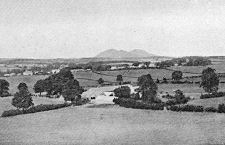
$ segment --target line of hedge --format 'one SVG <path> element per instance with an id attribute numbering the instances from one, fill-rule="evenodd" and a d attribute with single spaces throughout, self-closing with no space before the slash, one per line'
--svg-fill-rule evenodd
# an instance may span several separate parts
<path id="1" fill-rule="evenodd" d="M 40 112 L 46 111 L 53 110 L 66 107 L 70 106 L 73 104 L 64 103 L 62 104 L 42 104 L 35 106 L 32 107 L 26 110 L 12 109 L 13 110 L 4 111 L 1 116 L 2 117 L 16 116 L 17 115 L 26 114 Z"/>
<path id="2" fill-rule="evenodd" d="M 219 104 L 218 107 L 218 109 L 213 107 L 208 107 L 204 108 L 203 106 L 189 105 L 175 105 L 167 107 L 167 109 L 173 111 L 180 112 L 184 111 L 185 112 L 214 112 L 221 113 L 225 113 L 225 104 Z"/>
<path id="3" fill-rule="evenodd" d="M 221 97 L 225 96 L 225 92 L 216 92 L 218 93 L 206 94 L 202 94 L 200 97 L 200 99 L 215 98 Z"/>
<path id="4" fill-rule="evenodd" d="M 151 104 L 149 103 L 139 102 L 133 99 L 127 98 L 114 98 L 113 101 L 114 103 L 119 105 L 120 106 L 127 108 L 142 109 L 160 110 L 163 110 L 164 108 L 164 104 L 160 104 L 162 103 L 156 104 L 157 103 L 153 104 L 151 102 Z"/>
<path id="5" fill-rule="evenodd" d="M 159 110 L 163 110 L 166 104 L 161 104 L 163 103 L 157 104 L 153 104 L 136 101 L 136 100 L 128 98 L 115 98 L 113 101 L 114 103 L 119 105 L 120 106 L 127 108 L 142 109 Z M 183 105 L 177 105 L 167 106 L 167 110 L 179 112 L 208 112 L 221 113 L 225 113 L 225 104 L 220 104 L 218 105 L 218 109 L 213 107 L 206 107 L 193 105 L 185 104 L 186 105 L 182 104 Z"/>

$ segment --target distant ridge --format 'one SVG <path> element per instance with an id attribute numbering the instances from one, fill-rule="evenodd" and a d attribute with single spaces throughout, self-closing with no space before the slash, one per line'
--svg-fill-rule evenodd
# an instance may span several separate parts
<path id="1" fill-rule="evenodd" d="M 121 58 L 119 59 L 124 58 L 140 58 L 149 57 L 156 56 L 156 55 L 148 53 L 149 52 L 139 49 L 135 49 L 131 51 L 118 50 L 114 49 L 111 49 L 104 51 L 95 56 L 95 58 Z"/>

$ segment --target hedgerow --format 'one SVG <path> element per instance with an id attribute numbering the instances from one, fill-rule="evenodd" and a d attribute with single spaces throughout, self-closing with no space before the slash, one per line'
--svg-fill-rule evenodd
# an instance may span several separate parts
<path id="1" fill-rule="evenodd" d="M 167 107 L 168 110 L 179 112 L 181 111 L 188 112 L 203 112 L 204 110 L 203 106 L 188 105 L 175 105 Z"/>
<path id="2" fill-rule="evenodd" d="M 129 98 L 115 98 L 113 101 L 114 103 L 119 105 L 120 106 L 128 108 L 141 109 L 159 110 L 163 110 L 164 108 L 164 104 L 160 103 L 159 104 L 155 103 L 146 103 L 141 101 L 137 101 L 133 99 Z"/>
<path id="3" fill-rule="evenodd" d="M 200 100 L 201 99 L 214 98 L 221 97 L 225 96 L 225 92 L 216 92 L 218 93 L 207 94 L 203 94 L 200 96 Z"/>
<path id="4" fill-rule="evenodd" d="M 66 107 L 71 106 L 71 104 L 63 103 L 65 104 L 44 104 L 44 105 L 42 104 L 35 106 L 28 108 L 30 109 L 22 110 L 16 109 L 16 110 L 14 109 L 6 111 L 3 112 L 1 116 L 2 117 L 17 116 L 15 115 L 28 114 L 33 113 L 46 111 L 53 110 Z"/>

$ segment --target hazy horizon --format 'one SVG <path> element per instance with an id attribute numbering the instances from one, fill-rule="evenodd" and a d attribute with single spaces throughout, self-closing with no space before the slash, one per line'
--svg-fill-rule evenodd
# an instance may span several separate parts
<path id="1" fill-rule="evenodd" d="M 20 0 L 16 1 L 10 0 L 0 0 L 0 58 L 35 58 L 39 59 L 58 58 L 82 58 L 93 57 L 104 50 L 111 49 L 124 50 L 141 49 L 153 54 L 161 56 L 221 56 L 225 55 L 225 0 L 129 0 L 108 0 L 104 1 L 100 0 L 46 0 Z"/>

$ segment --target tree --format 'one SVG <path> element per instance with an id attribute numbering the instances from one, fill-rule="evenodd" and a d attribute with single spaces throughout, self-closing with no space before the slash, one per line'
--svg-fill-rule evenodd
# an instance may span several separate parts
<path id="1" fill-rule="evenodd" d="M 175 96 L 174 96 L 177 102 L 181 102 L 181 100 L 185 99 L 185 96 L 182 91 L 178 89 L 178 90 L 175 91 Z"/>
<path id="2" fill-rule="evenodd" d="M 38 80 L 35 84 L 33 90 L 34 88 L 35 93 L 40 93 L 41 96 L 41 93 L 45 91 L 45 85 L 44 80 Z"/>
<path id="3" fill-rule="evenodd" d="M 180 81 L 182 79 L 183 73 L 180 71 L 174 71 L 172 74 L 172 79 L 176 81 Z"/>
<path id="4" fill-rule="evenodd" d="M 163 83 L 168 83 L 167 79 L 164 77 L 163 78 Z"/>
<path id="5" fill-rule="evenodd" d="M 114 93 L 116 97 L 121 98 L 130 98 L 131 94 L 131 90 L 130 87 L 126 86 L 121 86 L 121 87 L 114 89 Z"/>
<path id="6" fill-rule="evenodd" d="M 123 80 L 123 79 L 122 75 L 117 75 L 116 81 L 119 82 L 120 86 L 122 84 Z"/>
<path id="7" fill-rule="evenodd" d="M 18 87 L 17 87 L 19 91 L 22 90 L 28 90 L 28 87 L 26 83 L 23 82 L 19 84 Z"/>
<path id="8" fill-rule="evenodd" d="M 148 75 L 142 75 L 142 76 L 138 78 L 138 85 L 140 90 L 142 94 L 142 99 L 143 101 L 154 102 L 154 101 L 156 98 L 156 96 L 158 88 L 156 84 L 152 78 L 150 74 L 146 74 Z"/>
<path id="9" fill-rule="evenodd" d="M 63 96 L 65 101 L 69 101 L 73 102 L 76 101 L 76 100 L 81 98 L 81 95 L 84 91 L 82 87 L 80 86 L 78 81 L 76 80 L 69 80 L 64 86 L 63 88 L 62 95 Z"/>
<path id="10" fill-rule="evenodd" d="M 8 96 L 9 95 L 8 91 L 9 89 L 9 82 L 5 80 L 1 79 L 0 80 L 0 97 Z"/>
<path id="11" fill-rule="evenodd" d="M 204 90 L 209 93 L 214 93 L 218 91 L 219 79 L 218 75 L 215 73 L 215 69 L 213 69 L 209 67 L 208 68 L 203 70 L 202 72 L 202 76 L 201 77 L 202 81 L 200 85 L 201 88 L 202 86 Z"/>
<path id="12" fill-rule="evenodd" d="M 29 108 L 29 107 L 34 105 L 33 102 L 31 95 L 31 94 L 28 90 L 28 88 L 26 84 L 24 83 L 20 83 L 18 86 L 19 92 L 17 92 L 14 94 L 14 98 L 12 100 L 12 105 L 19 109 L 24 109 L 22 110 Z"/>
<path id="13" fill-rule="evenodd" d="M 145 67 L 148 68 L 150 67 L 148 66 L 152 63 L 150 62 L 144 62 Z"/>
<path id="14" fill-rule="evenodd" d="M 160 80 L 157 78 L 156 82 L 157 84 L 160 83 Z"/>
<path id="15" fill-rule="evenodd" d="M 134 62 L 132 65 L 136 67 L 139 66 L 140 62 Z"/>
<path id="16" fill-rule="evenodd" d="M 47 91 L 48 95 L 60 95 L 62 93 L 63 87 L 65 84 L 66 83 L 70 80 L 74 80 L 74 77 L 70 70 L 70 69 L 67 68 L 65 69 L 60 70 L 60 72 L 56 74 L 54 74 L 50 76 L 44 80 L 45 91 Z"/>
<path id="17" fill-rule="evenodd" d="M 102 85 L 104 82 L 105 81 L 101 78 L 98 79 L 98 84 Z"/>

